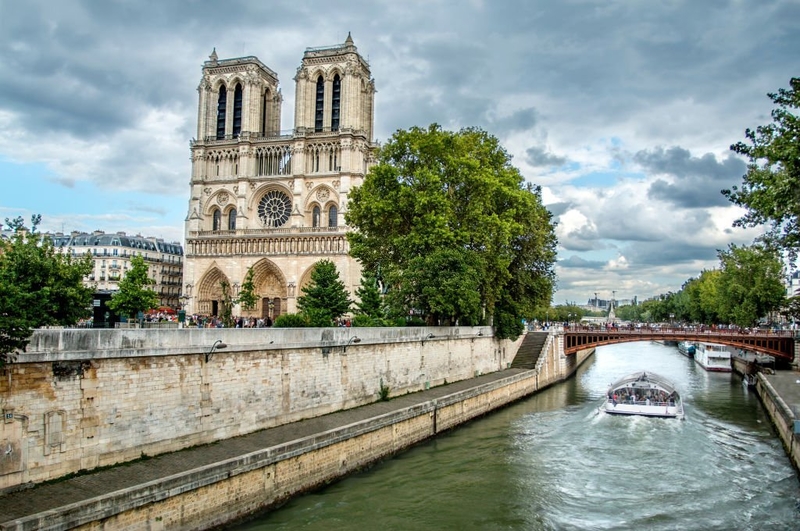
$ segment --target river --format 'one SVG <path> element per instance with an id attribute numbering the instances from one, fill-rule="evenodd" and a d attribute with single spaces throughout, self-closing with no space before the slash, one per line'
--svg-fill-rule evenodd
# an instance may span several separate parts
<path id="1" fill-rule="evenodd" d="M 361 530 L 594 530 L 617 529 L 656 530 L 795 530 L 800 528 L 800 483 L 755 393 L 742 388 L 740 376 L 706 372 L 672 347 L 647 341 L 601 347 L 569 380 L 504 409 L 445 434 L 318 491 L 293 500 L 282 507 L 234 528 L 243 531 L 356 529 Z M 645 368 L 673 380 L 685 399 L 686 420 L 621 417 L 597 413 L 609 382 Z"/>

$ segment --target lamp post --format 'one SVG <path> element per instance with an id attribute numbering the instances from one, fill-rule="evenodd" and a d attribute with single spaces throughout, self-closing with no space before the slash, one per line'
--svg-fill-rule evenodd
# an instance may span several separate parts
<path id="1" fill-rule="evenodd" d="M 214 343 L 209 351 L 205 355 L 205 360 L 207 364 L 212 357 L 215 350 L 227 348 L 227 344 L 223 343 L 221 339 L 217 339 Z"/>
<path id="2" fill-rule="evenodd" d="M 355 343 L 360 343 L 361 339 L 356 336 L 352 336 L 348 341 L 343 348 L 343 352 L 346 352 L 348 346 Z"/>

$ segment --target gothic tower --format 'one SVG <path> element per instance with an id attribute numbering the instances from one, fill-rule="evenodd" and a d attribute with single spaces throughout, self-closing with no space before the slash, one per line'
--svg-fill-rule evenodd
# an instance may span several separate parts
<path id="1" fill-rule="evenodd" d="M 375 85 L 368 66 L 349 35 L 344 44 L 306 49 L 296 76 L 295 129 L 280 132 L 282 99 L 277 74 L 254 57 L 219 60 L 215 50 L 204 64 L 199 94 L 197 139 L 191 142 L 192 166 L 191 191 L 186 222 L 186 240 L 184 274 L 184 306 L 188 312 L 209 315 L 219 314 L 223 297 L 223 286 L 226 282 L 234 299 L 250 267 L 254 272 L 254 284 L 260 301 L 254 311 L 235 310 L 242 315 L 273 318 L 282 313 L 296 311 L 296 299 L 317 261 L 326 257 L 334 262 L 346 286 L 353 292 L 360 280 L 360 267 L 349 257 L 343 216 L 351 188 L 361 184 L 377 147 L 372 140 Z"/>

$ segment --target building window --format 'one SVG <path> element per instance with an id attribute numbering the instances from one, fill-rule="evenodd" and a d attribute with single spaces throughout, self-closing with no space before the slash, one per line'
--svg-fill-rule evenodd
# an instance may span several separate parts
<path id="1" fill-rule="evenodd" d="M 118 256 L 119 252 L 118 254 L 118 249 L 114 248 L 112 252 L 113 256 Z"/>
<path id="2" fill-rule="evenodd" d="M 228 217 L 228 230 L 232 231 L 236 229 L 236 221 L 237 213 L 236 209 L 233 209 L 229 212 Z"/>
<path id="3" fill-rule="evenodd" d="M 242 85 L 237 83 L 234 93 L 233 120 L 233 136 L 237 137 L 241 134 L 242 116 Z"/>
<path id="4" fill-rule="evenodd" d="M 320 210 L 319 206 L 315 206 L 312 211 L 312 226 L 315 227 L 319 227 L 320 225 Z"/>
<path id="5" fill-rule="evenodd" d="M 328 227 L 337 227 L 338 221 L 337 222 L 338 214 L 338 210 L 336 206 L 331 206 L 328 212 Z"/>
<path id="6" fill-rule="evenodd" d="M 321 75 L 319 76 L 316 85 L 316 95 L 315 118 L 315 131 L 319 132 L 323 130 L 323 120 L 324 98 L 324 81 Z"/>
<path id="7" fill-rule="evenodd" d="M 279 227 L 285 224 L 289 217 L 291 212 L 291 200 L 287 195 L 280 191 L 276 190 L 272 190 L 262 197 L 258 206 L 258 214 L 263 224 L 267 227 Z"/>
<path id="8" fill-rule="evenodd" d="M 213 212 L 212 217 L 212 230 L 215 231 L 219 231 L 221 228 L 221 213 L 219 209 L 215 209 Z"/>
<path id="9" fill-rule="evenodd" d="M 332 131 L 338 131 L 340 122 L 341 85 L 340 77 L 338 74 L 334 76 L 332 92 L 332 120 L 331 127 Z"/>
<path id="10" fill-rule="evenodd" d="M 223 84 L 219 90 L 217 113 L 217 128 L 216 139 L 224 139 L 225 135 L 226 105 L 227 107 L 227 89 Z"/>

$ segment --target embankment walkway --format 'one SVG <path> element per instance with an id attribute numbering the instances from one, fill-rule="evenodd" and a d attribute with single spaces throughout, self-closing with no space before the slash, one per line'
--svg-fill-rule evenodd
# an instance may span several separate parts
<path id="1" fill-rule="evenodd" d="M 36 529 L 51 516 L 85 512 L 85 506 L 106 507 L 110 516 L 120 509 L 113 507 L 115 500 L 131 498 L 126 495 L 138 490 L 157 492 L 160 484 L 184 485 L 182 491 L 189 490 L 195 478 L 209 473 L 209 467 L 231 461 L 239 461 L 251 454 L 269 448 L 295 443 L 298 449 L 313 445 L 317 437 L 325 433 L 468 390 L 528 372 L 524 369 L 510 369 L 398 397 L 384 402 L 377 402 L 356 408 L 259 431 L 252 434 L 108 468 L 10 493 L 0 496 L 0 529 Z M 139 498 L 139 503 L 146 502 L 146 496 Z M 223 477 L 230 473 L 220 469 Z"/>

